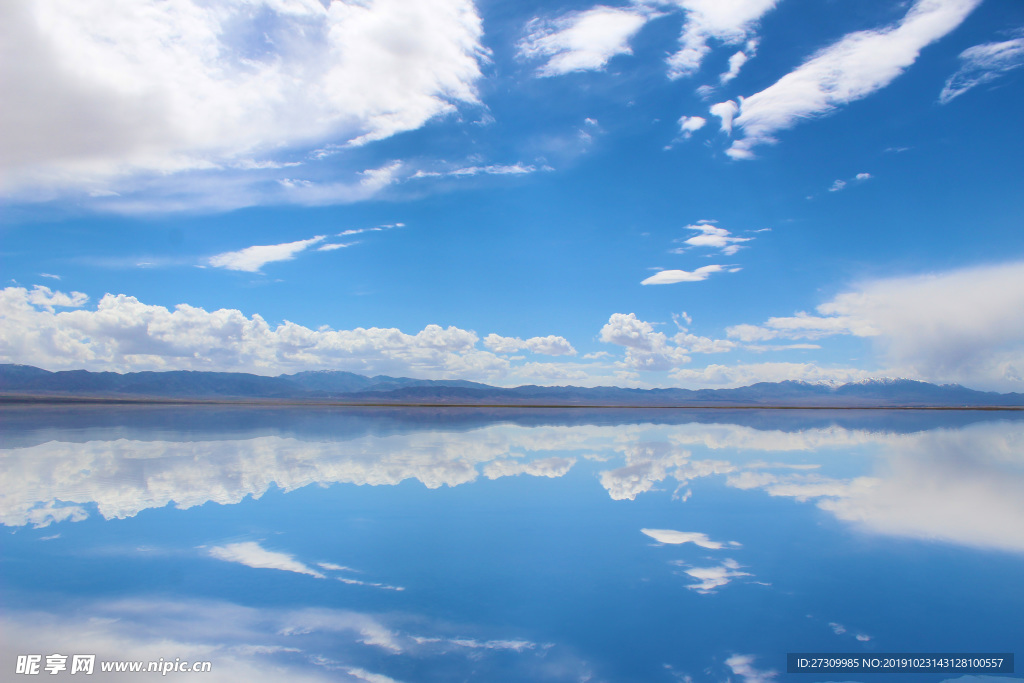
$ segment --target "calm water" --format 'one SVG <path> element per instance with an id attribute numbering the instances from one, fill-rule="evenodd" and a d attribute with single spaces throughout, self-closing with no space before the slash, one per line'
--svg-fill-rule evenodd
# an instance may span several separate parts
<path id="1" fill-rule="evenodd" d="M 5 525 L 0 566 L 3 635 L 0 680 L 33 680 L 15 673 L 17 655 L 95 654 L 98 660 L 211 661 L 211 673 L 166 675 L 175 681 L 668 681 L 765 683 L 769 681 L 984 681 L 960 674 L 786 674 L 786 653 L 1011 652 L 1024 657 L 1024 420 L 1020 413 L 835 411 L 543 411 L 142 408 L 7 408 L 0 412 L 0 522 Z M 91 680 L 155 680 L 160 674 L 99 674 Z M 1021 680 L 1021 672 L 989 680 Z"/>

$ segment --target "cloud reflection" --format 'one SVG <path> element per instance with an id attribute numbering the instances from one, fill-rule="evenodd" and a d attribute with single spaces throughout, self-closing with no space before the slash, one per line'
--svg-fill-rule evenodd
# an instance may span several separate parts
<path id="1" fill-rule="evenodd" d="M 402 681 L 412 662 L 428 662 L 461 678 L 473 674 L 492 680 L 508 676 L 521 680 L 576 681 L 585 675 L 586 665 L 550 644 L 542 644 L 518 637 L 472 637 L 466 633 L 479 633 L 478 627 L 439 622 L 420 615 L 379 615 L 345 610 L 314 608 L 287 609 L 251 607 L 216 601 L 190 600 L 126 599 L 67 605 L 58 613 L 8 610 L 0 617 L 0 629 L 6 634 L 0 646 L 0 659 L 12 663 L 18 654 L 38 652 L 95 653 L 97 673 L 102 661 L 211 661 L 213 670 L 197 675 L 174 673 L 175 680 L 233 683 L 242 680 L 257 683 L 325 683 L 329 681 Z M 118 681 L 152 680 L 153 673 L 118 674 Z M 490 657 L 505 652 L 500 660 Z"/>
<path id="2" fill-rule="evenodd" d="M 330 438 L 322 435 L 315 441 L 269 434 L 246 439 L 194 440 L 187 432 L 158 441 L 96 438 L 79 442 L 53 440 L 0 451 L 0 522 L 8 526 L 39 526 L 86 519 L 93 504 L 103 518 L 124 518 L 172 503 L 183 509 L 211 502 L 230 504 L 263 495 L 273 485 L 287 492 L 312 484 L 392 485 L 415 479 L 428 488 L 464 485 L 479 479 L 521 476 L 560 478 L 579 465 L 597 468 L 596 479 L 614 501 L 633 501 L 662 487 L 683 501 L 701 494 L 700 481 L 713 478 L 733 489 L 808 502 L 867 532 L 1021 552 L 1024 546 L 1024 420 L 986 418 L 963 426 L 900 432 L 827 424 L 787 430 L 725 423 L 526 425 L 499 422 L 461 431 L 444 431 L 432 425 L 407 433 Z M 925 415 L 918 422 L 948 423 L 957 416 Z M 302 573 L 321 572 L 305 564 Z"/>

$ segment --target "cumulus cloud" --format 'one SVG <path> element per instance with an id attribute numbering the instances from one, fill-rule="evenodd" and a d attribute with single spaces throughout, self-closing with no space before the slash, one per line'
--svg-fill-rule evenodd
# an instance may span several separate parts
<path id="1" fill-rule="evenodd" d="M 914 276 L 886 278 L 861 283 L 817 307 L 818 316 L 800 313 L 792 317 L 771 318 L 762 326 L 740 325 L 728 328 L 728 336 L 744 342 L 783 338 L 818 338 L 838 334 L 870 338 L 893 371 L 930 381 L 959 382 L 977 388 L 1020 391 L 1024 386 L 1024 262 L 1010 262 Z"/>
<path id="2" fill-rule="evenodd" d="M 77 308 L 85 305 L 88 301 L 88 296 L 81 292 L 64 293 L 59 291 L 55 292 L 45 286 L 35 285 L 32 290 L 27 292 L 26 297 L 27 302 L 33 305 L 44 309 L 53 314 L 56 307 L 67 308 Z"/>
<path id="3" fill-rule="evenodd" d="M 689 543 L 693 543 L 697 546 L 714 550 L 721 549 L 726 545 L 721 542 L 711 540 L 706 534 L 699 532 L 686 532 L 664 529 L 640 529 L 642 533 L 652 538 L 659 543 L 675 545 Z"/>
<path id="4" fill-rule="evenodd" d="M 939 96 L 939 103 L 946 104 L 975 87 L 995 80 L 1007 73 L 1024 65 L 1024 37 L 1018 37 L 1007 41 L 977 45 L 960 53 L 961 67 L 946 82 Z"/>
<path id="5" fill-rule="evenodd" d="M 538 354 L 554 356 L 576 355 L 576 351 L 566 339 L 560 336 L 551 335 L 544 337 L 535 337 L 524 340 L 517 337 L 505 337 L 492 333 L 483 339 L 483 345 L 497 353 L 507 354 L 516 352 L 520 350 L 525 350 Z"/>
<path id="6" fill-rule="evenodd" d="M 740 44 L 751 38 L 761 17 L 777 5 L 777 0 L 735 0 L 729 3 L 718 0 L 673 0 L 684 11 L 686 18 L 680 38 L 680 49 L 668 58 L 669 76 L 674 79 L 694 74 L 698 71 L 706 54 L 710 52 L 709 41 L 714 40 L 727 44 Z M 735 67 L 738 73 L 740 64 Z"/>
<path id="7" fill-rule="evenodd" d="M 608 322 L 600 330 L 600 341 L 626 347 L 626 364 L 634 369 L 664 370 L 691 361 L 685 349 L 673 344 L 665 333 L 655 332 L 653 324 L 638 319 L 634 313 L 626 314 L 617 313 L 611 315 Z"/>
<path id="8" fill-rule="evenodd" d="M 914 63 L 923 48 L 954 30 L 978 4 L 981 0 L 917 0 L 900 21 L 882 28 L 851 33 L 825 48 L 768 88 L 740 101 L 739 114 L 734 123 L 743 130 L 743 137 L 734 142 L 727 153 L 735 159 L 753 159 L 755 146 L 776 143 L 776 132 L 790 128 L 805 119 L 828 114 L 847 103 L 861 99 L 888 85 Z"/>
<path id="9" fill-rule="evenodd" d="M 697 268 L 693 271 L 688 271 L 676 269 L 663 270 L 645 279 L 640 283 L 643 285 L 649 285 L 672 284 L 683 282 L 697 282 L 705 280 L 712 274 L 725 270 L 728 267 L 721 265 L 715 264 Z"/>
<path id="10" fill-rule="evenodd" d="M 261 568 L 274 569 L 308 575 L 318 578 L 326 578 L 323 574 L 296 560 L 293 556 L 286 553 L 267 550 L 255 542 L 243 542 L 211 547 L 208 552 L 212 557 L 225 561 L 239 563 L 254 568 Z"/>
<path id="11" fill-rule="evenodd" d="M 299 253 L 311 246 L 323 241 L 327 236 L 320 235 L 309 239 L 274 245 L 261 245 L 248 247 L 237 251 L 222 253 L 209 258 L 206 262 L 212 266 L 232 270 L 248 272 L 260 272 L 261 268 L 268 263 L 291 260 Z M 349 245 L 337 244 L 325 246 L 336 249 Z"/>
<path id="12" fill-rule="evenodd" d="M 28 3 L 5 3 L 0 24 L 4 43 L 18 59 L 4 59 L 3 98 L 7 105 L 0 110 L 0 164 L 5 192 L 78 188 L 116 198 L 121 184 L 141 174 L 155 180 L 188 171 L 202 170 L 237 176 L 274 170 L 294 163 L 265 157 L 285 149 L 310 150 L 328 144 L 359 145 L 420 127 L 464 104 L 479 104 L 475 88 L 486 53 L 481 45 L 482 23 L 471 0 L 432 0 L 412 6 L 395 0 L 336 2 L 249 0 L 214 5 L 191 0 L 172 3 L 144 3 L 122 0 L 100 4 L 58 0 Z"/>
<path id="13" fill-rule="evenodd" d="M 599 338 L 602 342 L 615 344 L 626 348 L 626 365 L 636 370 L 666 370 L 690 362 L 690 353 L 717 353 L 732 350 L 736 344 L 727 340 L 718 340 L 691 334 L 684 330 L 670 337 L 665 332 L 656 332 L 652 323 L 638 319 L 634 313 L 626 314 L 616 313 L 611 315 L 608 322 L 601 329 Z"/>
<path id="14" fill-rule="evenodd" d="M 0 290 L 0 314 L 6 323 L 0 329 L 0 359 L 4 362 L 24 363 L 49 368 L 80 368 L 124 371 L 169 369 L 239 371 L 273 375 L 288 370 L 325 368 L 343 369 L 370 374 L 402 374 L 423 377 L 502 377 L 509 371 L 510 361 L 476 348 L 477 336 L 473 331 L 429 325 L 412 335 L 393 328 L 358 328 L 351 330 L 311 329 L 287 321 L 273 328 L 258 314 L 248 317 L 236 310 L 222 309 L 211 311 L 181 303 L 173 309 L 146 304 L 131 296 L 106 294 L 93 310 L 53 311 L 51 306 L 84 303 L 85 295 L 60 295 L 41 288 L 32 292 L 15 286 Z"/>
<path id="15" fill-rule="evenodd" d="M 509 459 L 497 460 L 489 464 L 484 468 L 483 475 L 490 479 L 496 479 L 508 476 L 516 476 L 523 474 L 539 477 L 556 478 L 563 476 L 571 469 L 576 462 L 576 458 L 555 457 L 527 461 L 507 460 Z"/>
<path id="16" fill-rule="evenodd" d="M 725 255 L 734 255 L 741 247 L 741 243 L 750 241 L 754 238 L 732 237 L 730 231 L 716 226 L 713 221 L 702 220 L 695 224 L 686 226 L 686 229 L 699 232 L 694 236 L 681 241 L 692 247 L 702 247 L 718 249 Z"/>
<path id="17" fill-rule="evenodd" d="M 520 57 L 531 59 L 544 59 L 548 60 L 537 70 L 538 76 L 556 76 L 576 71 L 601 70 L 612 57 L 621 54 L 633 54 L 628 42 L 644 25 L 650 17 L 648 12 L 639 7 L 627 9 L 598 6 L 588 10 L 576 12 L 551 20 L 533 19 L 526 26 L 527 35 L 517 44 Z"/>

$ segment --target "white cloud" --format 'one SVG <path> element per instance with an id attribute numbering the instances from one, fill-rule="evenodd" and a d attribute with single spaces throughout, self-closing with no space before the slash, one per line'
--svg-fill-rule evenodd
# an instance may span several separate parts
<path id="1" fill-rule="evenodd" d="M 713 541 L 705 534 L 700 532 L 686 532 L 664 529 L 641 529 L 642 533 L 652 538 L 659 543 L 668 544 L 676 544 L 693 543 L 700 547 L 716 550 L 724 547 L 723 542 Z"/>
<path id="2" fill-rule="evenodd" d="M 69 294 L 59 291 L 55 292 L 44 286 L 34 285 L 32 290 L 27 293 L 26 299 L 28 303 L 45 309 L 53 314 L 55 307 L 70 308 L 78 308 L 88 303 L 88 296 L 81 292 L 73 292 Z"/>
<path id="3" fill-rule="evenodd" d="M 698 116 L 683 116 L 678 121 L 678 122 L 683 139 L 689 139 L 694 132 L 702 128 L 706 122 L 705 118 Z"/>
<path id="4" fill-rule="evenodd" d="M 602 342 L 615 344 L 627 348 L 625 364 L 635 370 L 666 370 L 690 362 L 690 353 L 717 353 L 731 350 L 736 344 L 727 340 L 717 340 L 681 332 L 671 337 L 662 332 L 656 332 L 652 323 L 638 319 L 634 313 L 626 314 L 616 313 L 611 315 L 608 322 L 602 327 L 599 338 Z"/>
<path id="5" fill-rule="evenodd" d="M 1007 41 L 983 44 L 969 48 L 960 54 L 961 68 L 947 80 L 939 97 L 940 103 L 947 104 L 952 100 L 979 85 L 990 82 L 1015 69 L 1024 66 L 1024 36 Z"/>
<path id="6" fill-rule="evenodd" d="M 325 244 L 317 248 L 317 251 L 331 251 L 349 247 L 359 243 L 357 242 L 351 242 L 349 243 L 335 243 Z"/>
<path id="7" fill-rule="evenodd" d="M 863 172 L 855 175 L 854 179 L 847 181 L 848 180 L 839 179 L 835 180 L 831 187 L 829 188 L 829 192 L 836 192 L 845 189 L 851 182 L 862 183 L 874 177 L 869 173 Z"/>
<path id="8" fill-rule="evenodd" d="M 764 671 L 755 668 L 753 664 L 756 659 L 755 655 L 733 655 L 724 662 L 728 665 L 734 674 L 742 678 L 742 683 L 769 683 L 776 678 L 777 672 L 772 670 Z"/>
<path id="9" fill-rule="evenodd" d="M 738 570 L 742 567 L 732 559 L 726 559 L 721 565 L 708 567 L 696 567 L 684 570 L 684 573 L 697 580 L 697 582 L 686 587 L 702 594 L 716 593 L 718 589 L 728 584 L 735 578 L 752 575 Z"/>
<path id="10" fill-rule="evenodd" d="M 48 278 L 50 279 L 61 280 L 61 276 L 55 274 L 43 273 L 39 273 L 39 276 L 42 277 Z"/>
<path id="11" fill-rule="evenodd" d="M 292 260 L 295 255 L 324 240 L 326 236 L 321 235 L 309 239 L 274 245 L 261 245 L 248 247 L 238 251 L 222 253 L 209 258 L 206 262 L 211 266 L 224 268 L 230 270 L 249 272 L 258 272 L 267 263 Z M 346 245 L 327 245 L 328 247 L 339 248 Z"/>
<path id="12" fill-rule="evenodd" d="M 514 353 L 522 349 L 538 354 L 554 356 L 576 355 L 576 351 L 566 339 L 560 336 L 551 335 L 544 337 L 535 337 L 524 340 L 517 337 L 504 337 L 491 332 L 483 341 L 484 346 L 497 353 L 506 354 Z"/>
<path id="13" fill-rule="evenodd" d="M 284 149 L 312 149 L 327 142 L 356 145 L 418 128 L 462 104 L 479 104 L 475 89 L 484 55 L 481 20 L 471 0 L 432 0 L 411 6 L 398 0 L 378 0 L 333 2 L 250 0 L 213 4 L 187 0 L 171 3 L 118 0 L 99 4 L 59 0 L 42 0 L 30 3 L 4 3 L 0 31 L 16 60 L 5 60 L 4 106 L 0 112 L 2 189 L 29 197 L 79 188 L 112 198 L 141 174 L 162 185 L 168 176 L 199 168 L 238 178 L 292 164 L 266 156 Z"/>
<path id="14" fill-rule="evenodd" d="M 478 337 L 472 331 L 430 324 L 416 334 L 407 334 L 397 329 L 359 328 L 351 330 L 311 329 L 287 321 L 273 328 L 259 314 L 248 317 L 236 310 L 224 309 L 209 311 L 183 303 L 171 310 L 161 306 L 148 305 L 131 296 L 106 294 L 94 310 L 52 312 L 46 302 L 61 306 L 56 295 L 33 294 L 17 286 L 0 290 L 0 314 L 6 322 L 0 329 L 0 362 L 24 363 L 49 368 L 79 368 L 124 371 L 169 369 L 239 371 L 267 374 L 318 368 L 342 369 L 369 374 L 395 374 L 431 378 L 502 378 L 509 372 L 510 362 L 475 347 Z"/>
<path id="15" fill-rule="evenodd" d="M 754 238 L 746 238 L 732 237 L 730 231 L 715 226 L 712 221 L 698 221 L 697 224 L 685 226 L 689 229 L 701 233 L 682 241 L 692 247 L 704 247 L 718 249 L 725 255 L 733 255 L 741 248 L 740 244 L 751 240 Z"/>
<path id="16" fill-rule="evenodd" d="M 727 44 L 739 44 L 751 37 L 761 17 L 776 6 L 777 0 L 673 0 L 686 14 L 686 19 L 680 39 L 680 49 L 668 58 L 669 75 L 672 79 L 690 75 L 698 71 L 705 56 L 711 50 L 707 43 L 712 39 Z"/>
<path id="17" fill-rule="evenodd" d="M 527 35 L 517 44 L 520 57 L 532 59 L 547 58 L 547 62 L 536 71 L 539 76 L 556 76 L 576 71 L 601 70 L 612 57 L 621 54 L 633 54 L 628 42 L 644 25 L 650 17 L 649 13 L 640 8 L 622 9 L 603 6 L 598 6 L 588 10 L 571 13 L 553 20 L 532 19 L 526 26 Z"/>
<path id="18" fill-rule="evenodd" d="M 719 75 L 719 81 L 723 85 L 731 81 L 737 77 L 743 65 L 756 55 L 757 39 L 748 40 L 745 50 L 734 53 L 729 60 L 729 70 Z"/>
<path id="19" fill-rule="evenodd" d="M 817 506 L 867 531 L 893 536 L 942 541 L 972 547 L 1018 552 L 1024 551 L 1024 497 L 1019 495 L 1024 479 L 1024 462 L 1019 445 L 1024 434 L 1021 424 L 988 422 L 957 429 L 929 430 L 904 439 L 894 439 L 886 443 L 887 457 L 883 458 L 872 477 L 853 479 L 844 495 L 821 498 Z"/>
<path id="20" fill-rule="evenodd" d="M 378 232 L 392 229 L 405 227 L 405 223 L 395 223 L 391 224 L 385 224 L 367 228 L 346 229 L 336 235 L 340 237 L 345 237 L 368 232 Z"/>
<path id="21" fill-rule="evenodd" d="M 763 326 L 741 325 L 728 328 L 728 335 L 746 342 L 780 338 L 819 338 L 840 333 L 870 338 L 884 359 L 898 374 L 938 382 L 959 382 L 975 388 L 1008 391 L 1024 389 L 1024 262 L 1010 262 L 914 276 L 886 278 L 861 283 L 816 308 L 820 317 L 801 313 L 794 317 L 771 318 Z"/>
<path id="22" fill-rule="evenodd" d="M 274 569 L 304 574 L 322 579 L 326 577 L 321 573 L 296 560 L 293 556 L 285 553 L 267 550 L 255 542 L 242 542 L 229 544 L 224 546 L 214 546 L 209 549 L 210 556 L 225 561 L 239 563 L 254 568 L 261 568 Z"/>
<path id="23" fill-rule="evenodd" d="M 710 113 L 721 119 L 721 130 L 727 134 L 731 135 L 733 128 L 733 122 L 736 115 L 739 111 L 739 106 L 733 99 L 712 105 L 709 109 Z"/>
<path id="24" fill-rule="evenodd" d="M 658 271 L 658 273 L 645 279 L 640 283 L 643 285 L 649 285 L 672 284 L 683 282 L 697 282 L 705 280 L 712 274 L 725 270 L 725 266 L 715 264 L 697 268 L 693 271 L 688 271 L 675 269 Z"/>
<path id="25" fill-rule="evenodd" d="M 954 30 L 981 0 L 917 0 L 902 20 L 890 26 L 851 33 L 820 51 L 803 64 L 763 91 L 741 100 L 740 113 L 734 122 L 743 130 L 743 137 L 735 141 L 727 152 L 735 159 L 752 159 L 754 146 L 776 143 L 775 134 L 811 117 L 825 115 L 850 102 L 861 99 L 886 86 L 913 64 L 923 48 Z"/>
<path id="26" fill-rule="evenodd" d="M 712 364 L 700 369 L 675 368 L 668 375 L 682 385 L 691 387 L 724 388 L 746 386 L 758 382 L 777 382 L 789 380 L 811 382 L 834 382 L 845 383 L 869 378 L 871 373 L 863 369 L 844 367 L 824 367 L 811 363 L 778 362 L 774 363 L 741 364 L 731 365 Z"/>
<path id="27" fill-rule="evenodd" d="M 564 476 L 573 466 L 576 462 L 576 458 L 556 457 L 537 459 L 524 462 L 515 460 L 496 460 L 488 464 L 483 471 L 484 476 L 492 480 L 508 476 L 516 476 L 523 474 L 538 477 L 556 478 Z"/>
<path id="28" fill-rule="evenodd" d="M 553 170 L 546 166 L 539 168 L 533 165 L 525 165 L 521 163 L 508 165 L 496 164 L 484 166 L 476 166 L 460 167 L 445 171 L 426 171 L 420 170 L 411 176 L 411 179 L 438 177 L 466 177 L 484 174 L 489 175 L 521 175 L 533 173 L 539 170 Z"/>

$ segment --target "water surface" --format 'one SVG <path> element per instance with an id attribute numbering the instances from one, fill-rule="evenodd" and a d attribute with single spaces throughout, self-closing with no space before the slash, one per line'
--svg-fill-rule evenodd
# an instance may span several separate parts
<path id="1" fill-rule="evenodd" d="M 95 653 L 98 660 L 204 660 L 213 663 L 209 674 L 169 673 L 177 681 L 651 681 L 734 682 L 884 680 L 884 674 L 785 674 L 787 652 L 1014 652 L 1024 641 L 1024 418 L 1013 412 L 566 410 L 90 407 L 5 408 L 0 413 L 0 521 L 5 527 L 0 575 L 3 605 L 3 680 L 8 680 L 20 653 Z M 898 674 L 898 681 L 985 680 L 961 675 Z M 153 680 L 154 674 L 124 674 L 113 680 Z"/>

